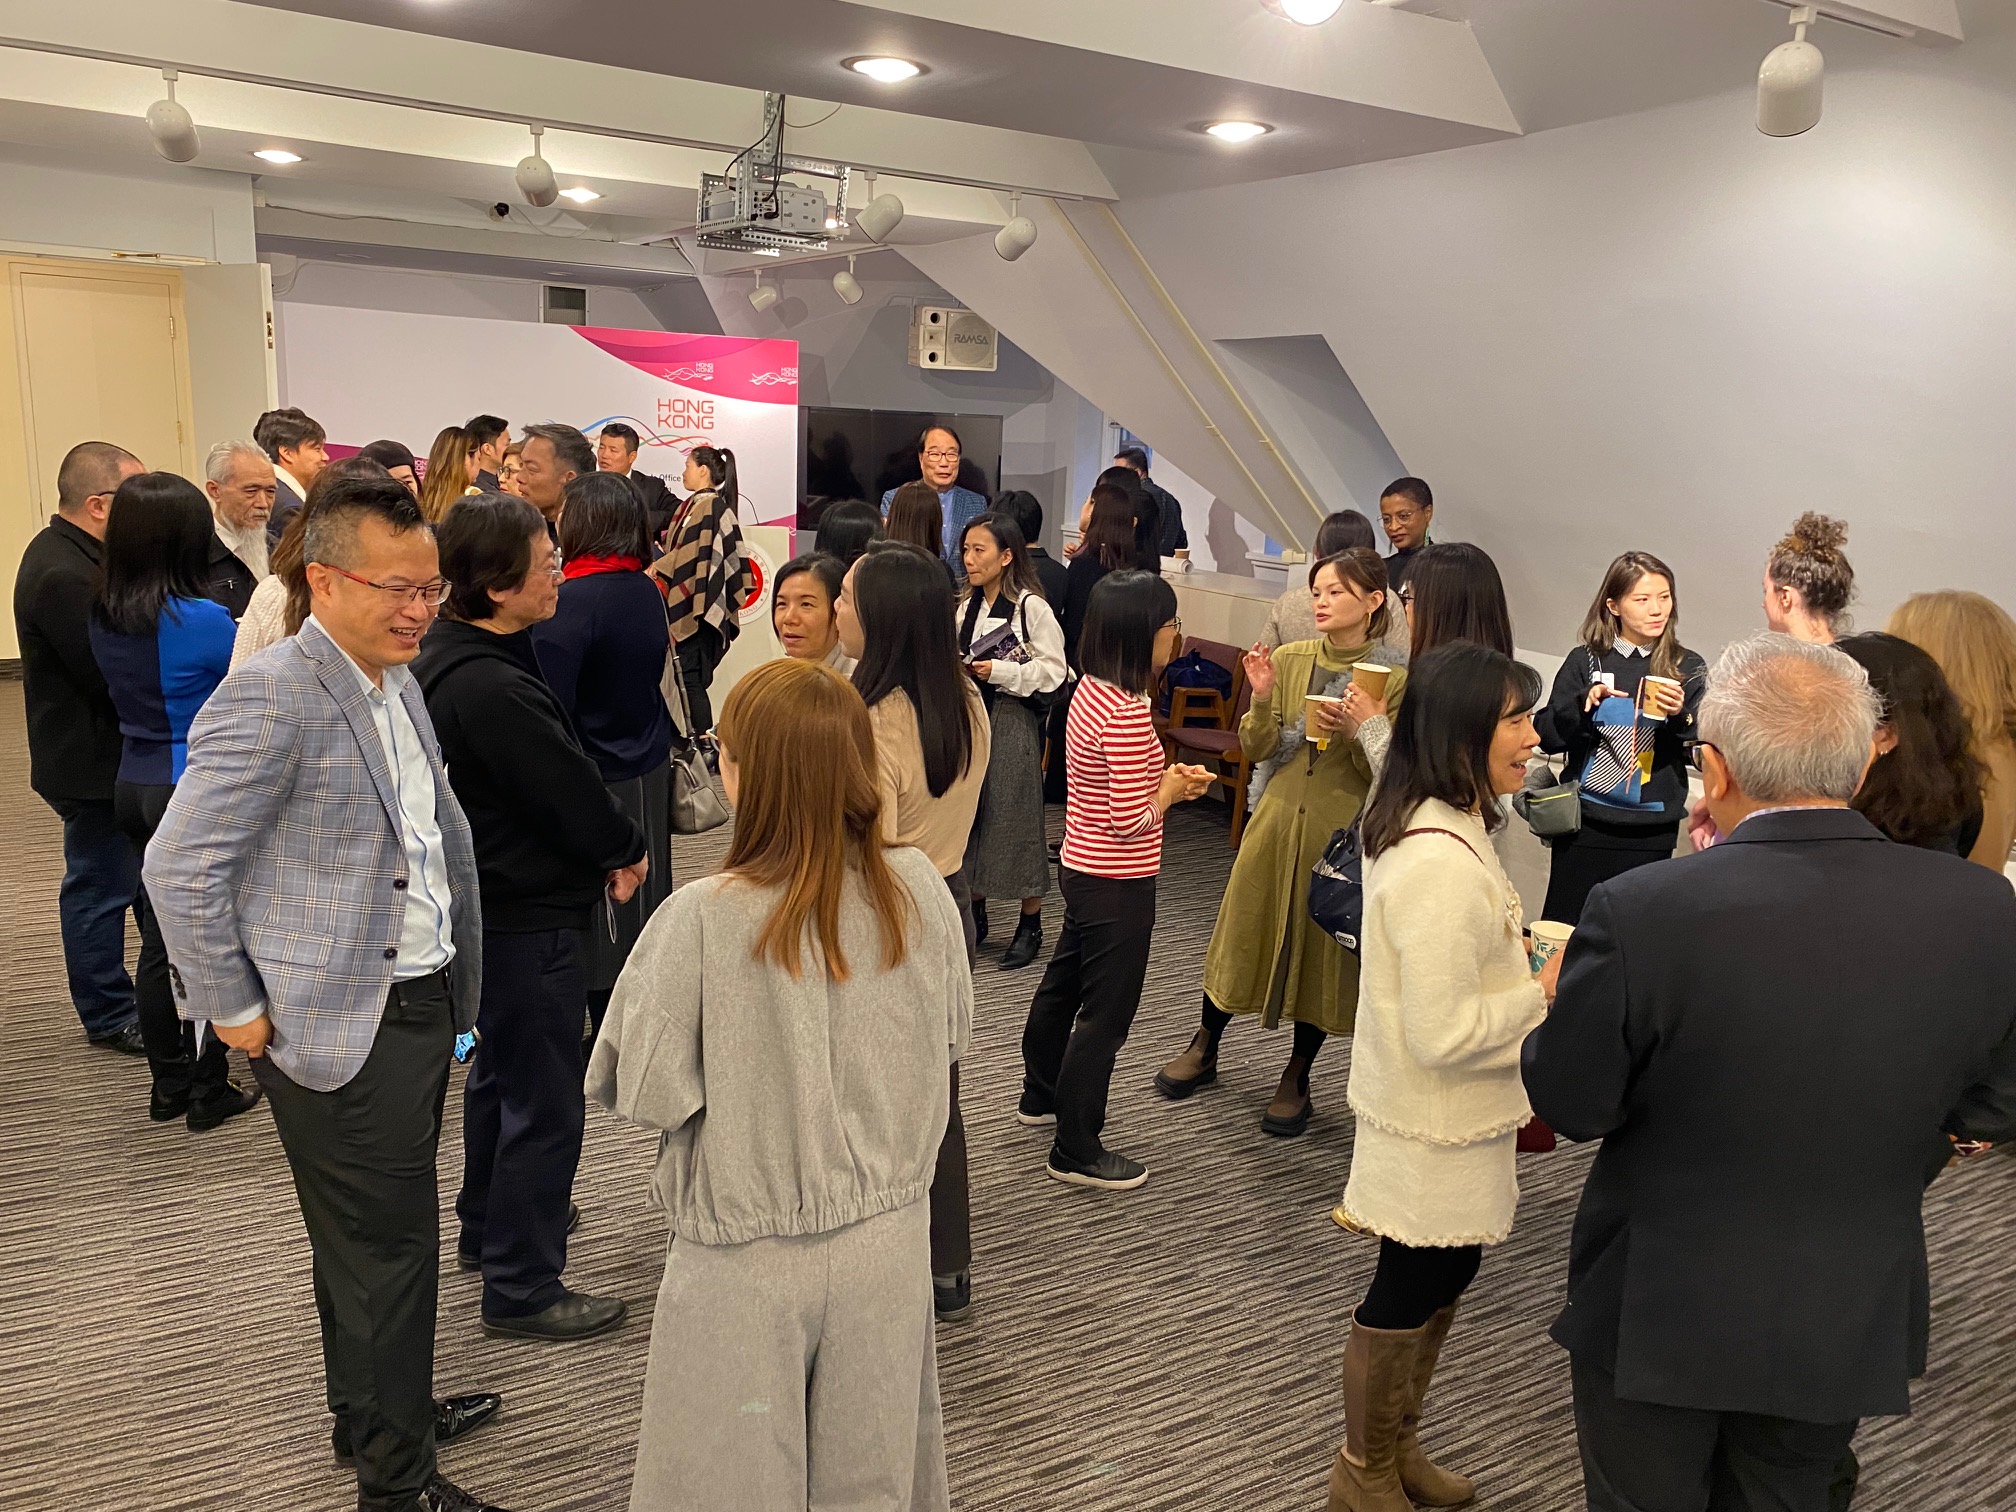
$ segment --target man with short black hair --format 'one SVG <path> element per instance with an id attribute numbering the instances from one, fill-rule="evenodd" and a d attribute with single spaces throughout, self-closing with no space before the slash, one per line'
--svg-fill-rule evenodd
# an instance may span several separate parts
<path id="1" fill-rule="evenodd" d="M 525 426 L 518 478 L 518 492 L 546 518 L 549 530 L 557 532 L 557 523 L 564 504 L 565 486 L 575 478 L 596 472 L 596 451 L 578 429 L 555 421 Z"/>
<path id="2" fill-rule="evenodd" d="M 1390 590 L 1396 595 L 1405 584 L 1414 560 L 1422 549 L 1431 543 L 1429 534 L 1434 510 L 1433 492 L 1423 479 L 1409 476 L 1394 480 L 1381 492 L 1380 511 L 1382 527 L 1394 551 L 1386 560 Z"/>
<path id="3" fill-rule="evenodd" d="M 65 969 L 73 1004 L 90 1043 L 136 1056 L 144 1053 L 137 1022 L 134 987 L 125 964 L 125 920 L 140 886 L 133 846 L 113 819 L 113 787 L 123 748 L 118 719 L 90 644 L 89 627 L 112 496 L 122 481 L 147 470 L 132 454 L 108 442 L 78 444 L 62 460 L 57 475 L 57 512 L 29 543 L 16 574 L 14 609 L 24 686 L 31 787 L 62 818 L 64 867 L 58 905 Z"/>
<path id="4" fill-rule="evenodd" d="M 1172 558 L 1179 549 L 1187 550 L 1189 545 L 1180 503 L 1175 496 L 1153 481 L 1150 475 L 1150 459 L 1146 450 L 1138 446 L 1128 446 L 1116 453 L 1114 460 L 1117 465 L 1127 467 L 1138 475 L 1144 488 L 1157 505 L 1159 524 L 1159 555 Z"/>
<path id="5" fill-rule="evenodd" d="M 626 423 L 613 422 L 603 426 L 598 437 L 596 457 L 600 470 L 625 476 L 650 516 L 650 535 L 653 542 L 659 541 L 677 509 L 674 498 L 661 478 L 633 470 L 641 446 L 638 432 Z"/>
<path id="6" fill-rule="evenodd" d="M 261 449 L 247 442 L 233 440 L 216 443 L 205 461 L 206 488 L 212 508 L 214 531 L 209 561 L 207 596 L 227 608 L 234 620 L 242 619 L 258 582 L 270 575 L 268 561 L 270 543 L 265 531 L 277 498 L 276 471 Z"/>
<path id="7" fill-rule="evenodd" d="M 1065 599 L 1068 571 L 1066 564 L 1051 557 L 1041 544 L 1044 516 L 1042 505 L 1033 494 L 1024 490 L 1006 490 L 993 503 L 993 511 L 1006 516 L 1016 524 L 1024 539 L 1026 557 L 1035 570 L 1045 599 L 1060 615 Z"/>
<path id="8" fill-rule="evenodd" d="M 406 488 L 382 475 L 339 478 L 307 528 L 303 551 L 312 611 L 296 634 L 253 656 L 218 687 L 189 730 L 186 767 L 146 853 L 143 873 L 170 956 L 178 1010 L 245 1052 L 272 1109 L 311 1244 L 333 1448 L 355 1462 L 359 1508 L 396 1512 L 484 1512 L 486 1505 L 436 1474 L 435 1447 L 487 1421 L 502 1405 L 495 1395 L 432 1399 L 439 1246 L 436 1159 L 443 1099 L 456 1035 L 473 1027 L 482 984 L 481 921 L 470 829 L 450 787 L 421 692 L 407 670 L 445 592 L 432 532 Z"/>
<path id="9" fill-rule="evenodd" d="M 298 407 L 288 407 L 263 413 L 253 427 L 253 439 L 275 466 L 278 494 L 266 527 L 269 541 L 277 542 L 287 522 L 305 499 L 307 490 L 327 464 L 325 428 Z"/>
<path id="10" fill-rule="evenodd" d="M 485 492 L 500 492 L 500 471 L 510 443 L 509 423 L 501 417 L 488 414 L 474 416 L 465 426 L 472 453 L 478 460 L 478 471 L 474 486 Z"/>
<path id="11" fill-rule="evenodd" d="M 918 460 L 922 480 L 938 494 L 943 518 L 942 556 L 957 574 L 964 574 L 961 547 L 965 526 L 988 509 L 987 497 L 957 484 L 964 449 L 958 434 L 948 425 L 932 424 L 921 433 L 918 444 Z M 883 494 L 880 507 L 885 520 L 897 489 L 892 488 Z"/>

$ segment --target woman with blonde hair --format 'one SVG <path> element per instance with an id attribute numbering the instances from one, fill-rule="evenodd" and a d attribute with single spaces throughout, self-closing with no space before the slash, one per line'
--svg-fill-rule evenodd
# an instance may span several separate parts
<path id="1" fill-rule="evenodd" d="M 421 510 L 430 523 L 437 523 L 459 498 L 481 492 L 475 481 L 481 463 L 467 432 L 462 427 L 452 426 L 441 429 L 430 450 L 419 495 Z"/>
<path id="2" fill-rule="evenodd" d="M 630 1121 L 664 1132 L 651 1189 L 673 1232 L 658 1298 L 630 1506 L 637 1512 L 867 1504 L 935 1512 L 949 1508 L 928 1273 L 928 1190 L 947 1113 L 947 1074 L 969 1037 L 973 994 L 958 909 L 924 853 L 885 842 L 872 729 L 863 700 L 828 666 L 786 657 L 755 668 L 729 694 L 719 726 L 721 776 L 737 821 L 723 872 L 686 884 L 653 916 L 620 978 L 587 1076 L 590 1095 Z"/>
<path id="3" fill-rule="evenodd" d="M 1982 789 L 1983 823 L 1967 859 L 2001 872 L 2016 842 L 2016 623 L 2000 605 L 1975 592 L 1951 590 L 1913 595 L 1891 615 L 1886 631 L 1923 649 L 1937 662 L 1967 718 L 1973 753 L 1988 773 Z"/>

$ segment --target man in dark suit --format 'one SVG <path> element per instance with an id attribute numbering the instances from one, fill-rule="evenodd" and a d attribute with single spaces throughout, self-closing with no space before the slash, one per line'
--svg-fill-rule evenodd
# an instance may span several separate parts
<path id="1" fill-rule="evenodd" d="M 471 449 L 480 464 L 475 485 L 484 492 L 500 492 L 499 471 L 511 442 L 508 422 L 501 417 L 483 413 L 472 418 L 464 427 Z"/>
<path id="2" fill-rule="evenodd" d="M 1064 602 L 1068 570 L 1065 564 L 1051 557 L 1040 543 L 1044 520 L 1042 506 L 1032 493 L 1022 490 L 1009 490 L 997 497 L 992 506 L 994 512 L 1005 515 L 1016 523 L 1023 536 L 1028 560 L 1035 570 L 1046 601 L 1060 613 Z"/>
<path id="3" fill-rule="evenodd" d="M 1588 1506 L 1601 1512 L 1820 1512 L 1861 1417 L 1908 1412 L 1908 1381 L 1924 1370 L 1929 1290 L 1919 1206 L 1927 1178 L 1950 1154 L 1949 1133 L 2004 1138 L 2016 1128 L 2016 901 L 2003 877 L 1948 855 L 1891 844 L 1848 805 L 1871 758 L 1880 708 L 1861 669 L 1838 651 L 1767 634 L 1728 648 L 1700 709 L 1698 758 L 1721 843 L 1695 856 L 1631 872 L 1596 889 L 1562 957 L 1553 1011 L 1524 1045 L 1524 1076 L 1535 1113 L 1571 1139 L 1603 1139 L 1574 1224 L 1567 1301 L 1552 1334 L 1570 1353 Z"/>
<path id="4" fill-rule="evenodd" d="M 677 502 L 661 478 L 634 470 L 640 444 L 635 428 L 621 422 L 613 422 L 602 427 L 598 437 L 596 459 L 599 470 L 618 474 L 626 478 L 649 514 L 651 539 L 657 542 L 676 511 Z"/>
<path id="5" fill-rule="evenodd" d="M 113 785 L 123 749 L 118 719 L 90 646 L 88 628 L 112 497 L 122 480 L 147 470 L 136 457 L 109 442 L 83 442 L 66 453 L 57 474 L 57 512 L 28 545 L 16 574 L 14 609 L 23 676 L 32 788 L 62 818 L 65 870 L 57 903 L 67 978 L 76 1012 L 91 1043 L 133 1055 L 142 1054 L 133 985 L 125 964 L 125 919 L 139 888 L 139 870 L 132 846 L 113 818 Z"/>

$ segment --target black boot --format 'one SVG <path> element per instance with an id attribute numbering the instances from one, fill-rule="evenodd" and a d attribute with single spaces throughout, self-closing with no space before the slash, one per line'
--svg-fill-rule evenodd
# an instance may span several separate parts
<path id="1" fill-rule="evenodd" d="M 987 907 L 987 899 L 975 896 L 970 904 L 975 927 L 975 946 L 987 940 L 990 928 Z"/>
<path id="2" fill-rule="evenodd" d="M 1021 914 L 1014 934 L 1006 950 L 1001 964 L 1004 971 L 1020 970 L 1030 965 L 1040 953 L 1043 941 L 1040 909 L 1038 912 Z"/>

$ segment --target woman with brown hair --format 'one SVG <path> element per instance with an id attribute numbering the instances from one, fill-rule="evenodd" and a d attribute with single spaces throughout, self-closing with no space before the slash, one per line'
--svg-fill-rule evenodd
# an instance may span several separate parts
<path id="1" fill-rule="evenodd" d="M 311 610 L 302 550 L 308 521 L 338 479 L 388 474 L 380 464 L 359 454 L 327 464 L 312 483 L 301 506 L 293 512 L 269 556 L 270 574 L 258 584 L 240 621 L 232 647 L 230 665 L 232 672 L 259 651 L 296 634 Z"/>
<path id="2" fill-rule="evenodd" d="M 1352 825 L 1374 782 L 1375 768 L 1340 700 L 1311 706 L 1309 698 L 1338 700 L 1353 681 L 1353 664 L 1373 662 L 1391 626 L 1385 565 L 1375 551 L 1360 546 L 1321 560 L 1309 572 L 1318 638 L 1267 650 L 1256 644 L 1243 660 L 1252 701 L 1239 729 L 1242 750 L 1256 765 L 1256 797 L 1205 958 L 1203 1018 L 1188 1047 L 1157 1074 L 1154 1085 L 1164 1097 L 1180 1101 L 1215 1080 L 1219 1039 L 1235 1015 L 1259 1015 L 1263 1029 L 1293 1020 L 1293 1049 L 1261 1122 L 1263 1132 L 1286 1139 L 1302 1135 L 1313 1113 L 1308 1081 L 1313 1061 L 1330 1034 L 1352 1032 L 1357 1001 L 1358 961 L 1309 917 L 1309 873 L 1336 831 Z M 1406 681 L 1406 671 L 1391 668 L 1378 712 L 1397 706 Z"/>
<path id="3" fill-rule="evenodd" d="M 1855 594 L 1855 574 L 1843 551 L 1848 536 L 1847 524 L 1812 511 L 1798 517 L 1788 534 L 1774 546 L 1767 560 L 1763 588 L 1763 606 L 1768 628 L 1798 640 L 1831 645 L 1847 627 L 1846 611 Z"/>
<path id="4" fill-rule="evenodd" d="M 1999 872 L 2006 868 L 2016 836 L 2016 623 L 2003 608 L 1978 593 L 1949 590 L 1912 596 L 1894 612 L 1885 630 L 1925 650 L 1938 664 L 1966 716 L 1971 735 L 1971 753 L 1986 768 L 1982 791 L 1984 815 L 1980 832 L 1966 857 Z"/>
<path id="5" fill-rule="evenodd" d="M 456 425 L 439 431 L 430 451 L 419 495 L 422 512 L 430 523 L 437 523 L 460 497 L 481 492 L 475 481 L 480 463 L 467 431 Z"/>
<path id="6" fill-rule="evenodd" d="M 949 579 L 957 586 L 957 574 L 950 562 L 944 562 L 943 511 L 939 495 L 927 484 L 919 480 L 898 487 L 891 500 L 884 529 L 884 538 L 915 546 L 942 562 Z"/>
<path id="7" fill-rule="evenodd" d="M 651 1189 L 673 1232 L 657 1303 L 630 1507 L 646 1509 L 863 1504 L 938 1512 L 949 1507 L 928 1278 L 928 1190 L 947 1114 L 947 1075 L 969 1040 L 973 996 L 959 914 L 933 863 L 919 851 L 885 842 L 872 729 L 863 701 L 834 670 L 789 657 L 763 664 L 736 683 L 720 719 L 721 777 L 737 821 L 723 872 L 686 884 L 649 922 L 618 984 L 587 1076 L 590 1095 L 626 1119 L 664 1132 Z"/>
<path id="8" fill-rule="evenodd" d="M 1552 842 L 1549 886 L 1541 917 L 1574 926 L 1593 887 L 1628 870 L 1673 856 L 1688 806 L 1688 743 L 1708 676 L 1704 660 L 1679 642 L 1677 590 L 1671 569 L 1648 552 L 1628 551 L 1612 562 L 1585 618 L 1580 642 L 1563 661 L 1547 703 L 1534 717 L 1545 752 L 1566 754 L 1565 776 L 1581 782 L 1581 828 Z"/>

